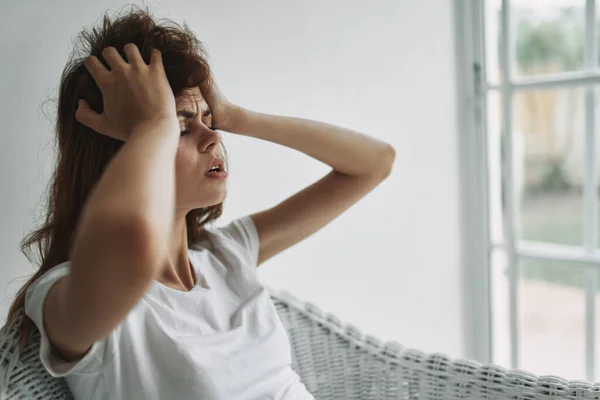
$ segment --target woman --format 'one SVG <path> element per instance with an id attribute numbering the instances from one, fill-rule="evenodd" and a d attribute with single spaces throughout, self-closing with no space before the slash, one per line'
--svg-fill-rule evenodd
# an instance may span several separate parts
<path id="1" fill-rule="evenodd" d="M 41 333 L 40 359 L 51 376 L 65 377 L 76 399 L 313 399 L 292 369 L 289 341 L 270 298 L 257 277 L 255 267 L 319 230 L 372 190 L 390 174 L 396 151 L 389 144 L 344 128 L 313 121 L 257 113 L 229 102 L 214 82 L 201 44 L 189 29 L 170 22 L 159 26 L 145 10 L 135 8 L 112 21 L 106 14 L 102 26 L 81 33 L 82 45 L 65 68 L 60 85 L 57 126 L 58 160 L 50 192 L 46 223 L 23 242 L 23 248 L 38 245 L 42 266 L 22 288 L 10 310 L 8 321 L 22 308 L 27 312 L 20 330 L 22 346 L 35 328 Z M 274 207 L 237 219 L 220 229 L 208 224 L 220 216 L 226 193 L 227 169 L 219 130 L 249 136 L 297 149 L 333 167 L 331 173 Z"/>

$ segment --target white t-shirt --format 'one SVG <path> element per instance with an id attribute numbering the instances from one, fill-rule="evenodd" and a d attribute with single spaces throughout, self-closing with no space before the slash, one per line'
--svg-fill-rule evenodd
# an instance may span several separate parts
<path id="1" fill-rule="evenodd" d="M 25 309 L 41 333 L 40 359 L 47 371 L 54 377 L 65 377 L 75 399 L 158 400 L 222 399 L 226 400 L 269 399 L 307 399 L 314 400 L 291 367 L 291 350 L 287 335 L 267 291 L 259 281 L 256 271 L 259 243 L 256 228 L 250 217 L 246 215 L 221 228 L 208 227 L 209 238 L 189 250 L 189 257 L 196 274 L 196 286 L 189 292 L 178 291 L 156 281 L 117 327 L 105 339 L 95 342 L 89 352 L 80 360 L 73 362 L 62 360 L 52 349 L 43 326 L 43 302 L 50 288 L 59 279 L 69 273 L 69 261 L 56 266 L 39 278 L 26 292 Z M 202 287 L 202 275 L 209 288 Z"/>

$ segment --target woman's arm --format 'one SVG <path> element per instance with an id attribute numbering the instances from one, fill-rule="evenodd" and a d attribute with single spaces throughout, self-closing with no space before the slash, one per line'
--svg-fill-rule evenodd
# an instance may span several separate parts
<path id="1" fill-rule="evenodd" d="M 390 173 L 395 156 L 395 150 L 390 144 L 364 134 L 342 127 L 312 120 L 265 114 L 256 112 L 239 107 L 233 107 L 230 125 L 226 130 L 230 132 L 267 140 L 302 152 L 329 165 L 338 173 L 355 176 L 370 176 L 385 177 Z"/>
<path id="2" fill-rule="evenodd" d="M 93 343 L 107 336 L 122 320 L 143 295 L 162 265 L 171 228 L 172 212 L 174 201 L 174 160 L 176 151 L 178 127 L 171 123 L 164 124 L 156 123 L 136 130 L 109 164 L 90 197 L 82 213 L 70 256 L 71 262 L 70 274 L 60 279 L 50 290 L 44 305 L 44 319 L 49 340 L 58 348 L 67 360 L 77 360 L 87 353 Z"/>
<path id="3" fill-rule="evenodd" d="M 266 140 L 298 150 L 331 166 L 333 170 L 321 179 L 270 209 L 251 215 L 260 236 L 259 264 L 308 237 L 329 223 L 362 198 L 386 178 L 391 172 L 395 157 L 395 149 L 387 143 L 352 130 L 329 124 L 310 120 L 259 113 L 231 105 L 227 119 L 228 123 L 223 130 Z"/>
<path id="4" fill-rule="evenodd" d="M 104 338 L 121 322 L 143 295 L 162 267 L 168 250 L 168 243 L 174 215 L 175 157 L 179 139 L 179 126 L 176 115 L 175 100 L 163 69 L 161 55 L 155 49 L 149 66 L 145 64 L 136 46 L 130 45 L 125 48 L 130 64 L 126 64 L 115 48 L 106 48 L 102 53 L 113 69 L 109 72 L 94 55 L 86 60 L 86 66 L 102 90 L 105 113 L 101 114 L 94 112 L 85 101 L 81 103 L 75 116 L 80 123 L 95 128 L 101 125 L 110 126 L 127 137 L 125 143 L 109 163 L 85 204 L 76 231 L 70 255 L 71 266 L 69 275 L 62 278 L 51 288 L 44 302 L 44 322 L 50 342 L 69 360 L 79 359 L 90 349 L 94 342 Z"/>

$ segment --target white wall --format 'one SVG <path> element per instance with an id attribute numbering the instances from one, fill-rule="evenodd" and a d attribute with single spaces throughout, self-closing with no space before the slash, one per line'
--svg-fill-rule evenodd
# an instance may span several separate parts
<path id="1" fill-rule="evenodd" d="M 353 0 L 278 0 L 175 1 L 151 2 L 158 15 L 186 21 L 208 45 L 219 84 L 232 101 L 259 111 L 317 119 L 354 128 L 392 143 L 397 148 L 397 161 L 392 176 L 360 203 L 317 234 L 261 266 L 260 275 L 269 286 L 286 289 L 376 336 L 426 350 L 461 355 L 465 352 L 460 273 L 460 229 L 458 193 L 457 119 L 453 14 L 451 1 L 380 0 L 368 2 Z M 4 4 L 0 24 L 1 50 L 0 112 L 3 128 L 0 156 L 1 211 L 0 249 L 3 259 L 0 274 L 0 310 L 4 322 L 7 306 L 25 277 L 33 272 L 18 249 L 18 241 L 32 226 L 32 210 L 39 209 L 39 199 L 51 169 L 50 127 L 39 107 L 57 85 L 72 39 L 80 27 L 96 21 L 105 9 L 125 4 L 120 1 L 37 1 Z M 293 150 L 241 136 L 225 135 L 232 169 L 223 223 L 237 216 L 269 207 L 321 177 L 329 168 Z"/>

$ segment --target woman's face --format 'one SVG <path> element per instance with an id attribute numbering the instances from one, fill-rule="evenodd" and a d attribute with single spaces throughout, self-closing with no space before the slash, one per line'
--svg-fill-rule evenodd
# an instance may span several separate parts
<path id="1" fill-rule="evenodd" d="M 185 96 L 177 96 L 176 104 L 181 133 L 175 161 L 176 181 L 176 208 L 187 212 L 193 209 L 202 208 L 216 205 L 224 201 L 227 193 L 226 183 L 227 179 L 217 174 L 205 175 L 213 167 L 215 158 L 219 158 L 224 161 L 223 156 L 223 149 L 221 145 L 221 133 L 212 130 L 212 118 L 210 110 L 199 89 L 195 88 L 187 91 Z"/>

